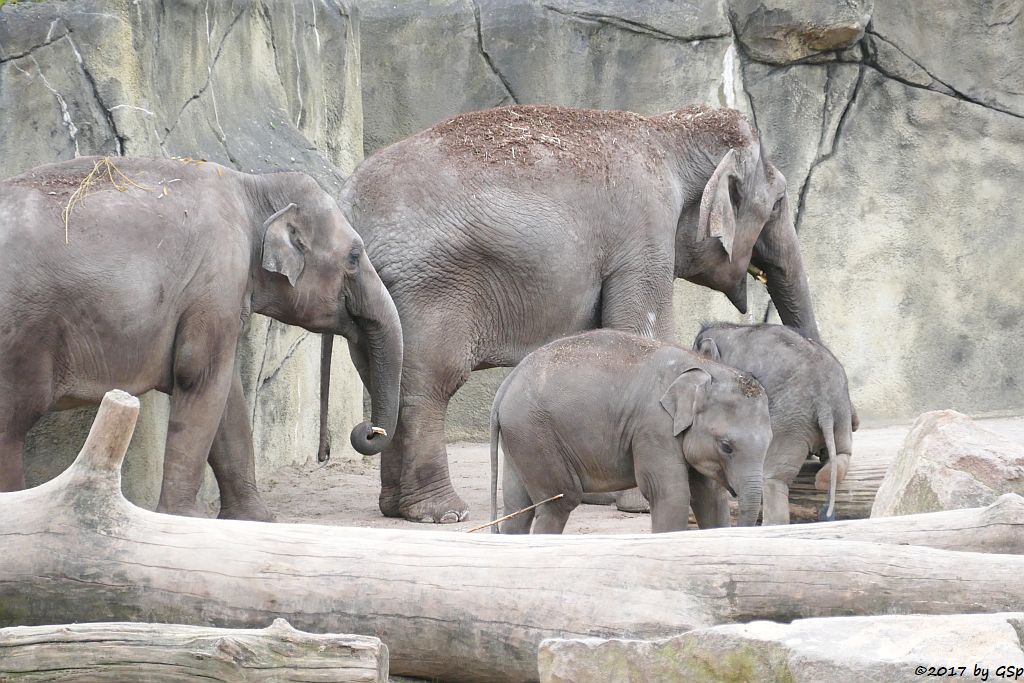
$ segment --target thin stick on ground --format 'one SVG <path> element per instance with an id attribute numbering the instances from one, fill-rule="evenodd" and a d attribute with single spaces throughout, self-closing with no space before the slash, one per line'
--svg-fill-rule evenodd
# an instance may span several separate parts
<path id="1" fill-rule="evenodd" d="M 466 530 L 466 533 L 471 533 L 494 525 L 523 513 L 534 509 L 546 503 L 562 498 L 565 494 L 558 494 L 549 498 L 512 513 L 503 516 L 494 520 Z"/>

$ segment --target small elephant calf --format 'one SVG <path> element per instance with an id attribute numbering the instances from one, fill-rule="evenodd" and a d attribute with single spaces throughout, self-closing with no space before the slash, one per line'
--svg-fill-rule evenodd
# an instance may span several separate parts
<path id="1" fill-rule="evenodd" d="M 789 487 L 810 453 L 827 452 L 828 460 L 816 478 L 816 488 L 823 491 L 828 480 L 828 496 L 820 517 L 824 521 L 835 519 L 835 493 L 837 484 L 844 478 L 852 451 L 852 433 L 857 421 L 849 396 L 847 376 L 842 366 L 832 353 L 820 343 L 807 339 L 787 326 L 766 324 L 740 325 L 729 323 L 714 323 L 703 327 L 695 338 L 694 347 L 702 355 L 751 374 L 762 384 L 768 395 L 773 437 L 764 464 L 763 525 L 789 524 Z"/>
<path id="2" fill-rule="evenodd" d="M 694 514 L 700 527 L 729 526 L 728 504 L 719 483 L 739 498 L 740 525 L 753 525 L 760 511 L 763 462 L 771 437 L 768 401 L 763 388 L 749 376 L 674 345 L 611 330 L 596 330 L 551 342 L 528 355 L 499 387 L 491 412 L 491 473 L 492 517 L 497 515 L 497 469 L 499 436 L 504 446 L 503 495 L 506 514 L 563 493 L 563 497 L 502 523 L 500 533 L 529 533 L 533 522 L 533 533 L 561 533 L 572 510 L 580 503 L 584 493 L 610 492 L 638 486 L 651 504 L 653 532 L 686 530 L 692 497 Z"/>

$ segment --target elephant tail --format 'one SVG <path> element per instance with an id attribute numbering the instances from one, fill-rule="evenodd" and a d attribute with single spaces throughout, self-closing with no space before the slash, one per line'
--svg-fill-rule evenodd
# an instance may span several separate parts
<path id="1" fill-rule="evenodd" d="M 503 394 L 504 383 L 495 398 L 492 408 L 490 418 L 490 472 L 491 476 L 490 483 L 491 520 L 497 519 L 498 448 L 500 431 L 499 408 L 500 401 Z M 491 524 L 491 533 L 500 533 L 497 524 Z"/>
<path id="2" fill-rule="evenodd" d="M 835 499 L 837 483 L 837 476 L 839 465 L 837 459 L 834 428 L 834 421 L 831 411 L 824 410 L 819 413 L 818 421 L 825 443 L 829 458 L 830 480 L 827 501 L 827 508 L 823 520 L 834 520 Z"/>

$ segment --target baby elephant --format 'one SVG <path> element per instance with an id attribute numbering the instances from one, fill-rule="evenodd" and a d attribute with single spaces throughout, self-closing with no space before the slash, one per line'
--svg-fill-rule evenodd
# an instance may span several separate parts
<path id="1" fill-rule="evenodd" d="M 835 492 L 837 483 L 845 476 L 852 450 L 852 433 L 856 419 L 849 396 L 847 377 L 841 364 L 824 345 L 807 339 L 788 327 L 768 324 L 746 325 L 717 323 L 704 326 L 695 339 L 694 348 L 703 355 L 754 375 L 767 391 L 773 436 L 764 464 L 764 498 L 763 525 L 789 524 L 789 487 L 809 454 L 827 450 L 828 461 L 816 478 L 816 487 L 823 491 L 828 480 L 828 498 L 820 516 L 823 522 L 835 519 Z"/>
<path id="2" fill-rule="evenodd" d="M 717 482 L 739 497 L 741 525 L 754 525 L 760 508 L 763 460 L 771 438 L 767 396 L 755 379 L 678 346 L 611 330 L 597 330 L 554 341 L 528 355 L 499 387 L 491 412 L 491 477 L 492 515 L 496 515 L 498 440 L 501 435 L 506 456 L 503 474 L 504 512 L 513 512 L 561 493 L 563 497 L 502 523 L 501 533 L 528 533 L 535 514 L 534 533 L 561 533 L 572 510 L 580 504 L 583 493 L 616 491 L 638 486 L 651 504 L 653 532 L 686 530 L 692 493 L 694 514 L 700 527 L 729 526 L 728 508 Z"/>

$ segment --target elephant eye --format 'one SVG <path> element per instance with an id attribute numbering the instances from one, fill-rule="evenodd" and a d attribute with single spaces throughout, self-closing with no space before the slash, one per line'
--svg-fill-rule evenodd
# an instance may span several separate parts
<path id="1" fill-rule="evenodd" d="M 352 266 L 356 266 L 359 261 L 361 256 L 361 252 L 358 247 L 352 249 L 349 254 L 349 264 Z"/>
<path id="2" fill-rule="evenodd" d="M 719 446 L 723 453 L 730 455 L 735 451 L 732 446 L 727 440 L 722 440 L 719 442 Z"/>
<path id="3" fill-rule="evenodd" d="M 775 203 L 772 210 L 772 215 L 776 215 L 780 212 L 783 199 L 781 196 Z"/>

